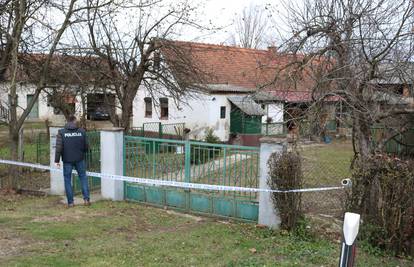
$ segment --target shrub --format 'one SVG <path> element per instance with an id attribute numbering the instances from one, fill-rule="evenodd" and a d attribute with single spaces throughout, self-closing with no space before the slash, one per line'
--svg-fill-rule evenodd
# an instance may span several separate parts
<path id="1" fill-rule="evenodd" d="M 214 134 L 214 130 L 211 128 L 207 128 L 205 131 L 205 139 L 204 141 L 208 143 L 220 143 L 220 138 Z"/>
<path id="2" fill-rule="evenodd" d="M 301 188 L 302 187 L 303 175 L 301 167 L 301 156 L 296 152 L 284 152 L 282 153 L 273 153 L 270 157 L 268 162 L 269 170 L 269 177 L 268 184 L 271 189 L 286 190 Z M 277 208 L 281 218 L 281 228 L 289 231 L 294 230 L 299 226 L 303 218 L 303 214 L 301 206 L 301 193 L 273 193 L 272 198 L 275 208 Z"/>
<path id="3" fill-rule="evenodd" d="M 206 146 L 202 146 L 194 145 L 191 149 L 191 163 L 194 164 L 203 164 L 215 159 L 216 158 L 220 156 L 221 149 L 217 147 Z M 204 139 L 206 143 L 220 143 L 220 139 L 214 134 L 214 130 L 210 128 L 208 128 L 205 132 L 205 139 Z"/>
<path id="4" fill-rule="evenodd" d="M 348 207 L 352 210 L 361 214 L 364 222 L 361 228 L 361 238 L 373 245 L 382 249 L 390 250 L 397 254 L 409 254 L 413 255 L 414 247 L 414 161 L 403 161 L 399 159 L 381 155 L 377 155 L 370 158 L 362 160 L 358 160 L 354 169 L 352 191 L 348 203 Z"/>

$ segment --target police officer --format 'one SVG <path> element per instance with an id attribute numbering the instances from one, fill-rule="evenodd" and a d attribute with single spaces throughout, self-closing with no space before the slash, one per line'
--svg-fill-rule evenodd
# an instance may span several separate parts
<path id="1" fill-rule="evenodd" d="M 88 183 L 86 175 L 86 166 L 84 157 L 89 148 L 85 130 L 77 126 L 77 120 L 75 116 L 70 115 L 64 128 L 59 130 L 57 136 L 56 143 L 55 162 L 58 167 L 60 167 L 60 158 L 62 158 L 63 164 L 63 170 L 65 189 L 68 205 L 68 207 L 73 207 L 74 205 L 73 193 L 71 177 L 73 168 L 75 168 L 78 174 L 80 181 L 85 205 L 90 205 L 90 199 Z"/>

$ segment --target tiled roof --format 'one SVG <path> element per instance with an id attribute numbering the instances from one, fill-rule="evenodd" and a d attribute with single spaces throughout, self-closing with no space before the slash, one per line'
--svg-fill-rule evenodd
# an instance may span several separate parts
<path id="1" fill-rule="evenodd" d="M 249 88 L 235 85 L 229 84 L 208 84 L 204 85 L 199 85 L 211 92 L 228 92 L 247 93 L 251 93 L 255 91 L 257 89 L 253 88 Z"/>
<path id="2" fill-rule="evenodd" d="M 303 75 L 301 79 L 297 79 L 298 75 L 293 69 L 288 67 L 292 62 L 296 62 L 303 58 L 303 56 L 276 52 L 272 49 L 264 50 L 242 48 L 238 47 L 221 45 L 189 42 L 162 40 L 163 44 L 161 50 L 162 53 L 167 62 L 172 62 L 176 54 L 170 51 L 176 50 L 180 50 L 182 55 L 189 57 L 191 63 L 196 69 L 204 74 L 204 84 L 229 85 L 241 88 L 245 88 L 252 91 L 269 86 L 278 90 L 308 91 L 312 89 L 312 83 L 305 71 L 301 70 Z M 281 75 L 276 75 L 279 71 L 284 73 Z"/>
<path id="3" fill-rule="evenodd" d="M 312 99 L 318 97 L 313 96 L 311 91 L 290 91 L 284 90 L 280 91 L 276 90 L 268 90 L 264 91 L 260 91 L 255 94 L 254 98 L 259 101 L 279 101 L 293 103 L 301 103 L 310 102 L 316 99 Z M 330 96 L 324 97 L 324 101 L 331 102 L 339 101 L 341 98 L 340 96 L 332 95 Z"/>
<path id="4" fill-rule="evenodd" d="M 55 54 L 52 59 L 50 64 L 48 77 L 47 81 L 48 85 L 63 84 L 70 84 L 74 85 L 85 84 L 93 84 L 110 85 L 112 77 L 106 63 L 97 57 L 89 56 L 73 56 L 69 55 Z M 46 59 L 46 54 L 32 53 L 30 54 L 20 54 L 18 59 L 19 63 L 17 77 L 19 82 L 37 83 L 38 81 L 42 67 Z M 3 79 L 6 81 L 10 80 L 10 71 L 7 70 Z"/>

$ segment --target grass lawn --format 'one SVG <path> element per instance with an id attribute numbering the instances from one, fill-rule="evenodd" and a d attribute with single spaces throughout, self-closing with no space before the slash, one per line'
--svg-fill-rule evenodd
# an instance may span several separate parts
<path id="1" fill-rule="evenodd" d="M 350 167 L 353 154 L 352 146 L 351 142 L 335 141 L 332 143 L 305 147 L 300 150 L 303 157 L 303 165 L 304 181 L 305 187 L 309 186 L 313 187 L 331 185 L 339 185 L 342 179 L 346 178 L 350 178 L 351 174 Z"/>
<path id="2" fill-rule="evenodd" d="M 43 143 L 38 146 L 35 141 L 34 143 L 25 143 L 24 146 L 24 161 L 26 162 L 30 162 L 35 163 L 39 161 L 40 163 L 47 164 L 49 163 L 49 143 Z M 7 147 L 4 147 L 0 148 L 0 158 L 4 158 L 5 159 L 9 158 L 10 152 L 9 147 L 5 146 Z M 39 148 L 39 153 L 38 151 Z"/>
<path id="3" fill-rule="evenodd" d="M 275 232 L 255 227 L 255 225 L 236 222 L 221 221 L 210 218 L 201 218 L 145 206 L 134 203 L 102 201 L 87 207 L 78 206 L 72 209 L 65 209 L 55 197 L 0 196 L 0 266 L 7 266 L 338 266 L 339 243 L 317 238 L 299 238 L 283 232 Z M 358 250 L 357 266 L 412 266 L 413 262 L 399 260 L 395 258 L 374 256 Z"/>
<path id="4" fill-rule="evenodd" d="M 41 121 L 37 122 L 26 122 L 28 121 L 24 122 L 24 128 L 27 129 L 41 129 L 46 130 L 46 126 L 45 122 Z M 5 124 L 0 124 L 0 131 L 8 131 L 8 126 Z"/>

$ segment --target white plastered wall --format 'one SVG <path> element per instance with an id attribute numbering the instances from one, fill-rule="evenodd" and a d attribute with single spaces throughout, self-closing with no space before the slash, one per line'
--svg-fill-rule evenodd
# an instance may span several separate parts
<path id="1" fill-rule="evenodd" d="M 27 108 L 27 96 L 35 93 L 36 87 L 34 84 L 22 83 L 17 85 L 18 105 L 17 113 L 19 117 L 23 112 L 23 110 Z M 40 120 L 53 119 L 57 119 L 60 117 L 53 114 L 53 108 L 47 105 L 47 95 L 45 92 L 41 92 L 38 99 L 38 118 L 34 118 Z M 6 82 L 0 84 L 0 97 L 3 102 L 8 103 L 8 94 L 10 86 L 10 83 Z"/>
<path id="2" fill-rule="evenodd" d="M 265 108 L 266 116 L 263 116 L 262 118 L 262 122 L 265 123 L 266 123 L 268 118 L 271 118 L 271 121 L 274 122 L 283 122 L 283 120 L 284 106 L 282 102 L 275 102 L 277 103 L 273 103 L 265 104 Z"/>
<path id="3" fill-rule="evenodd" d="M 182 98 L 178 104 L 170 97 L 168 97 L 168 102 L 169 114 L 168 119 L 160 119 L 159 97 L 164 97 L 163 95 L 154 96 L 155 100 L 153 98 L 152 118 L 145 117 L 145 106 L 144 97 L 151 97 L 145 88 L 140 88 L 137 95 L 134 100 L 133 115 L 133 127 L 141 127 L 143 123 L 152 122 L 161 122 L 162 124 L 173 123 L 185 123 L 185 127 L 191 130 L 189 137 L 193 139 L 203 140 L 206 129 L 211 128 L 214 130 L 214 134 L 218 136 L 221 141 L 226 141 L 229 139 L 230 129 L 230 115 L 231 105 L 227 98 L 230 95 L 220 94 L 215 94 L 193 93 L 189 96 Z M 226 106 L 226 115 L 224 119 L 220 119 L 220 110 L 221 106 Z"/>
<path id="4" fill-rule="evenodd" d="M 39 112 L 37 120 L 50 120 L 51 122 L 59 124 L 64 122 L 64 115 L 54 115 L 54 108 L 47 105 L 47 93 L 43 91 L 39 96 L 38 101 Z M 17 84 L 18 104 L 18 115 L 19 117 L 27 106 L 27 95 L 34 94 L 36 87 L 34 84 L 25 83 Z M 8 93 L 10 86 L 10 82 L 4 82 L 0 84 L 0 100 L 3 102 L 8 103 Z M 75 115 L 80 116 L 83 111 L 81 98 L 80 94 L 76 96 L 75 111 Z M 121 110 L 118 108 L 119 104 L 117 102 L 117 108 L 116 110 L 117 114 L 121 114 Z M 91 86 L 90 91 L 93 90 Z M 76 87 L 76 85 L 73 86 Z"/>

